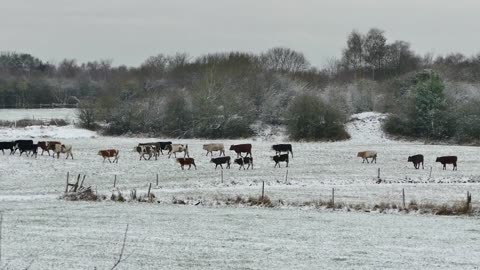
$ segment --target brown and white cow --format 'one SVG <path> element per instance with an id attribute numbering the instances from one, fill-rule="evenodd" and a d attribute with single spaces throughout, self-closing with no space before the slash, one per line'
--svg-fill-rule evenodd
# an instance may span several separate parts
<path id="1" fill-rule="evenodd" d="M 57 155 L 57 160 L 59 157 L 60 153 L 66 153 L 66 160 L 70 156 L 72 160 L 73 158 L 72 149 L 72 145 L 58 144 L 53 145 L 55 146 L 53 151 L 54 151 L 53 157 L 54 159 L 56 153 Z"/>
<path id="2" fill-rule="evenodd" d="M 177 158 L 176 160 L 181 166 L 182 170 L 184 170 L 184 166 L 187 165 L 190 167 L 187 169 L 190 169 L 192 165 L 195 167 L 195 171 L 197 168 L 194 159 L 195 158 Z"/>
<path id="3" fill-rule="evenodd" d="M 57 144 L 61 144 L 61 142 L 57 141 L 39 141 L 38 144 L 38 148 L 39 146 L 42 150 L 41 156 L 46 151 L 50 157 L 50 151 L 52 150 L 53 152 L 54 148 L 54 145 Z"/>
<path id="4" fill-rule="evenodd" d="M 155 158 L 155 160 L 157 160 L 159 153 L 159 151 L 157 151 L 157 147 L 155 145 L 147 144 L 139 144 L 136 148 L 135 146 L 135 151 L 139 153 L 140 157 L 139 161 L 140 159 L 141 161 L 143 157 L 144 160 L 147 160 L 147 157 L 146 159 L 145 155 L 149 155 L 147 156 L 149 161 L 153 155 Z"/>
<path id="5" fill-rule="evenodd" d="M 169 159 L 173 153 L 176 158 L 176 153 L 184 152 L 184 157 L 190 157 L 188 151 L 188 144 L 171 144 L 167 146 L 168 150 L 169 150 L 168 155 Z"/>
<path id="6" fill-rule="evenodd" d="M 109 159 L 113 157 L 114 158 L 113 163 L 118 163 L 119 154 L 119 150 L 115 149 L 109 149 L 105 150 L 100 150 L 97 154 L 103 157 L 103 161 L 104 163 L 107 158 L 110 163 L 112 163 L 113 162 Z"/>
<path id="7" fill-rule="evenodd" d="M 206 155 L 207 157 L 209 152 L 213 157 L 213 151 L 219 151 L 219 155 L 220 157 L 223 153 L 223 156 L 225 156 L 225 149 L 224 144 L 218 143 L 211 143 L 209 144 L 205 144 L 203 145 L 203 149 L 207 151 Z"/>

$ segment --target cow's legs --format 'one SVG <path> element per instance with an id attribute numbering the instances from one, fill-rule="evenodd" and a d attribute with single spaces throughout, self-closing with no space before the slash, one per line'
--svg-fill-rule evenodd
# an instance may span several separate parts
<path id="1" fill-rule="evenodd" d="M 226 168 L 230 169 L 230 161 L 229 163 L 228 161 L 227 166 Z"/>
<path id="2" fill-rule="evenodd" d="M 455 163 L 457 162 L 453 163 L 453 170 L 457 170 L 457 163 Z"/>
<path id="3" fill-rule="evenodd" d="M 287 160 L 286 165 L 287 168 L 289 164 L 289 163 Z"/>
<path id="4" fill-rule="evenodd" d="M 424 169 L 424 162 L 422 160 L 422 169 Z"/>

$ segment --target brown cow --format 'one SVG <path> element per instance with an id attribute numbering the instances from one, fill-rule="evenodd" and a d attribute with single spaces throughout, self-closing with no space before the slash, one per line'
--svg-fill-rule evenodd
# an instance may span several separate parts
<path id="1" fill-rule="evenodd" d="M 443 170 L 446 170 L 446 164 L 453 164 L 453 170 L 457 170 L 457 156 L 441 156 L 443 157 L 438 157 L 436 158 L 436 162 L 440 162 L 443 166 Z"/>
<path id="2" fill-rule="evenodd" d="M 98 153 L 98 155 L 102 156 L 104 158 L 103 162 L 105 162 L 105 159 L 108 159 L 111 164 L 113 162 L 109 159 L 112 157 L 114 157 L 113 163 L 114 162 L 118 163 L 119 154 L 119 150 L 113 149 L 109 149 L 107 150 L 100 150 Z"/>
<path id="3" fill-rule="evenodd" d="M 371 163 L 375 162 L 376 163 L 377 156 L 377 152 L 373 151 L 362 151 L 357 153 L 357 157 L 361 157 L 363 160 L 363 164 L 366 160 L 368 164 L 369 163 L 368 158 L 372 158 Z"/>
<path id="4" fill-rule="evenodd" d="M 192 165 L 195 167 L 195 171 L 197 169 L 196 166 L 194 159 L 195 158 L 177 158 L 176 160 L 181 166 L 182 170 L 184 170 L 184 166 L 187 165 L 190 167 L 187 169 L 190 169 Z"/>
<path id="5" fill-rule="evenodd" d="M 252 145 L 250 144 L 240 144 L 236 145 L 231 145 L 230 149 L 228 150 L 235 151 L 237 154 L 237 158 L 240 157 L 242 157 L 241 153 L 246 153 L 245 157 L 247 157 L 249 154 L 251 158 L 252 157 L 251 148 L 252 150 Z"/>

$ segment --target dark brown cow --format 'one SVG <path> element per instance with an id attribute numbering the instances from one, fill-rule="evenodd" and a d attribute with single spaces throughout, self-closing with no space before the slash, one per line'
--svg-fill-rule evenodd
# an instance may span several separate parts
<path id="1" fill-rule="evenodd" d="M 194 159 L 195 158 L 177 158 L 176 160 L 181 166 L 182 170 L 184 170 L 184 166 L 187 165 L 190 167 L 187 169 L 190 169 L 192 165 L 195 167 L 195 171 L 197 169 L 196 166 Z"/>
<path id="2" fill-rule="evenodd" d="M 228 150 L 235 151 L 237 154 L 237 158 L 240 157 L 242 157 L 241 153 L 246 153 L 245 157 L 247 157 L 249 154 L 251 158 L 252 157 L 251 148 L 252 150 L 252 145 L 250 144 L 240 144 L 236 145 L 231 145 L 230 149 Z"/>
<path id="3" fill-rule="evenodd" d="M 416 154 L 418 155 L 410 156 L 408 158 L 408 162 L 412 162 L 415 168 L 415 169 L 419 169 L 421 162 L 422 168 L 423 170 L 424 168 L 424 156 L 420 154 Z"/>
<path id="4" fill-rule="evenodd" d="M 119 150 L 115 149 L 109 149 L 105 150 L 100 150 L 98 153 L 98 155 L 102 156 L 104 159 L 103 161 L 104 163 L 107 158 L 111 164 L 112 162 L 110 159 L 112 157 L 114 158 L 113 162 L 115 163 L 115 162 L 118 163 L 119 154 Z"/>
<path id="5" fill-rule="evenodd" d="M 443 166 L 443 170 L 446 170 L 446 164 L 453 164 L 453 170 L 457 170 L 457 156 L 441 156 L 443 157 L 438 157 L 436 158 L 436 162 L 440 162 Z"/>

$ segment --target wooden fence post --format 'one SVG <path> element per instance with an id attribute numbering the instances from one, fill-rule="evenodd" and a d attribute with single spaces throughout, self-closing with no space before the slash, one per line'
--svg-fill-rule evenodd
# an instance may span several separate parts
<path id="1" fill-rule="evenodd" d="M 114 182 L 113 186 L 115 189 L 117 180 L 117 175 L 114 175 Z"/>
<path id="2" fill-rule="evenodd" d="M 405 197 L 405 191 L 403 187 L 402 189 L 402 194 L 403 208 L 405 209 L 406 208 Z"/>
<path id="3" fill-rule="evenodd" d="M 149 187 L 147 195 L 147 198 L 150 198 L 150 193 L 152 184 L 150 182 Z"/>
<path id="4" fill-rule="evenodd" d="M 261 195 L 262 202 L 264 199 L 264 191 L 265 183 L 266 182 L 262 181 L 262 197 Z"/>
<path id="5" fill-rule="evenodd" d="M 67 172 L 66 185 L 65 193 L 69 192 L 68 191 L 69 179 L 69 172 Z"/>
<path id="6" fill-rule="evenodd" d="M 430 169 L 429 178 L 431 178 L 432 172 L 433 165 L 432 167 L 431 165 Z"/>
<path id="7" fill-rule="evenodd" d="M 156 177 L 156 185 L 158 188 L 159 181 L 159 177 L 157 172 Z"/>
<path id="8" fill-rule="evenodd" d="M 378 170 L 378 174 L 377 179 L 380 179 L 380 171 L 381 171 L 379 167 Z"/>
<path id="9" fill-rule="evenodd" d="M 224 183 L 223 170 L 222 168 L 221 173 L 221 182 Z"/>
<path id="10" fill-rule="evenodd" d="M 332 208 L 335 209 L 335 190 L 336 189 L 332 188 L 332 201 L 331 199 L 332 203 Z"/>
<path id="11" fill-rule="evenodd" d="M 285 179 L 285 183 L 288 183 L 288 168 L 286 171 Z"/>

